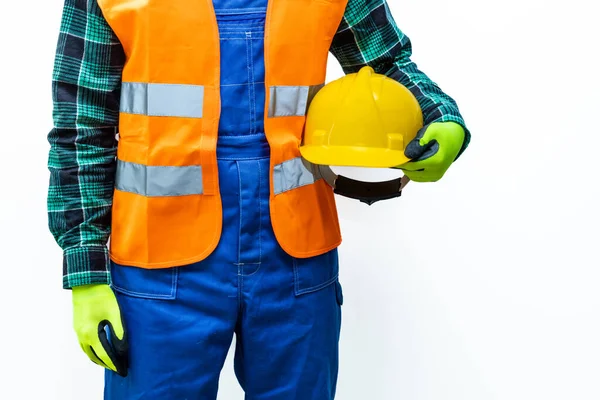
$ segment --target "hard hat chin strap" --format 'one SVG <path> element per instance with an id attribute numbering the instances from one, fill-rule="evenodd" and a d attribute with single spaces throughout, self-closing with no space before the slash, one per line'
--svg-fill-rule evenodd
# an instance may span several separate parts
<path id="1" fill-rule="evenodd" d="M 371 205 L 378 201 L 400 197 L 403 189 L 408 183 L 411 180 L 406 176 L 392 180 L 379 182 L 369 182 L 359 181 L 335 174 L 329 166 L 319 165 L 312 165 L 314 173 L 324 179 L 334 190 L 334 193 L 346 197 L 356 199 L 366 204 Z"/>

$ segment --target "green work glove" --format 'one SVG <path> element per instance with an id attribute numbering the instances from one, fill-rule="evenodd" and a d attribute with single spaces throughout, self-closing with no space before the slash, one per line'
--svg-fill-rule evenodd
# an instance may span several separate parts
<path id="1" fill-rule="evenodd" d="M 459 124 L 452 122 L 443 122 L 439 123 L 432 123 L 422 128 L 417 135 L 408 145 L 405 150 L 405 154 L 411 161 L 396 167 L 404 171 L 404 174 L 413 181 L 420 182 L 435 182 L 442 178 L 450 166 L 455 160 L 461 149 L 465 138 L 465 131 Z"/>
<path id="2" fill-rule="evenodd" d="M 124 327 L 119 306 L 115 294 L 108 284 L 94 284 L 72 288 L 73 314 L 74 328 L 82 349 L 92 361 L 101 366 L 112 370 L 123 376 L 127 376 L 127 355 L 128 349 Z"/>

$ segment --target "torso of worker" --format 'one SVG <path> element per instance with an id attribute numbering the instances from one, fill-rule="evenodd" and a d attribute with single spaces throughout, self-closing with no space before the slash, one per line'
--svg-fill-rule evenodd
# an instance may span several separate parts
<path id="1" fill-rule="evenodd" d="M 216 154 L 222 227 L 217 246 L 205 259 L 177 268 L 144 269 L 112 263 L 111 276 L 128 329 L 132 351 L 130 371 L 132 378 L 123 379 L 111 373 L 106 374 L 105 400 L 137 398 L 159 399 L 216 398 L 218 375 L 235 331 L 238 347 L 236 354 L 236 372 L 247 398 L 281 399 L 304 398 L 333 399 L 337 372 L 337 340 L 340 331 L 342 294 L 339 282 L 337 248 L 305 259 L 294 259 L 282 249 L 274 233 L 270 210 L 271 146 L 265 119 L 266 100 L 265 33 L 267 0 L 213 0 L 219 34 L 220 70 L 219 88 L 220 106 Z M 140 300 L 149 291 L 154 298 L 174 300 L 157 302 Z M 181 234 L 169 240 L 193 242 L 193 236 Z M 312 351 L 320 356 L 301 360 Z M 204 222 L 215 215 L 202 215 Z M 165 224 L 174 223 L 165 218 Z"/>

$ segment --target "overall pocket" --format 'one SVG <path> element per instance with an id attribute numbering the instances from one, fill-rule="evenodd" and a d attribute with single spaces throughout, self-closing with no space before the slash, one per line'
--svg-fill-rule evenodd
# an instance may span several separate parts
<path id="1" fill-rule="evenodd" d="M 339 270 L 338 251 L 335 249 L 318 256 L 302 259 L 293 257 L 294 281 L 294 294 L 298 296 L 320 290 L 338 281 Z"/>
<path id="2" fill-rule="evenodd" d="M 114 290 L 125 295 L 135 297 L 147 299 L 168 300 L 174 300 L 176 297 L 179 268 L 148 269 L 118 265 L 111 261 L 111 275 L 112 281 L 111 285 Z"/>

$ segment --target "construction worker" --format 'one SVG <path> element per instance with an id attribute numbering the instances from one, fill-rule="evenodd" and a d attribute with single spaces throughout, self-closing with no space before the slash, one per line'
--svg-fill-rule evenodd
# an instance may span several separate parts
<path id="1" fill-rule="evenodd" d="M 64 253 L 63 288 L 72 289 L 74 327 L 81 346 L 90 359 L 106 369 L 104 399 L 216 399 L 219 375 L 234 334 L 236 338 L 235 372 L 248 400 L 334 399 L 336 387 L 342 296 L 339 280 L 337 249 L 341 240 L 332 188 L 321 179 L 295 180 L 307 174 L 299 149 L 309 101 L 325 81 L 327 55 L 330 50 L 349 75 L 366 66 L 401 83 L 412 92 L 422 108 L 424 127 L 404 151 L 412 161 L 400 166 L 413 181 L 437 181 L 468 145 L 470 136 L 455 102 L 411 62 L 411 41 L 398 29 L 384 0 L 225 0 L 199 1 L 65 0 L 53 77 L 54 127 L 48 137 L 50 148 L 49 226 Z"/>

